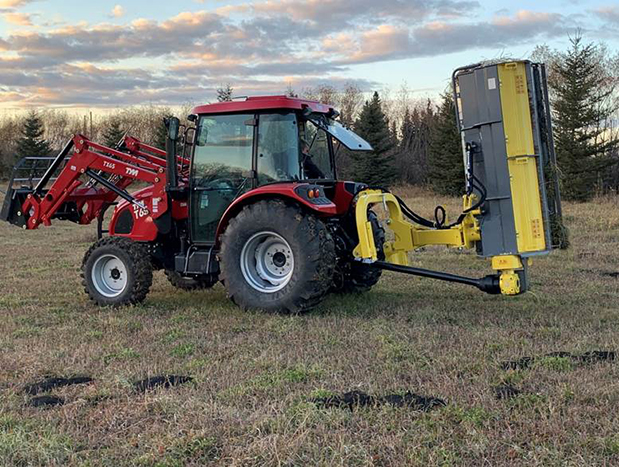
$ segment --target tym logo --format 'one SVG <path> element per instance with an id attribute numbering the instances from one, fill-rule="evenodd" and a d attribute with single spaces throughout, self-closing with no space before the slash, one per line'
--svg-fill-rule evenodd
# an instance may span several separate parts
<path id="1" fill-rule="evenodd" d="M 115 169 L 115 164 L 107 161 L 103 161 L 103 166 L 110 169 Z"/>
<path id="2" fill-rule="evenodd" d="M 145 209 L 137 205 L 133 205 L 134 215 L 136 218 L 137 219 L 144 217 L 148 215 L 148 211 Z"/>
<path id="3" fill-rule="evenodd" d="M 139 171 L 136 169 L 131 168 L 127 167 L 126 170 L 126 174 L 132 176 L 137 176 L 139 175 Z"/>

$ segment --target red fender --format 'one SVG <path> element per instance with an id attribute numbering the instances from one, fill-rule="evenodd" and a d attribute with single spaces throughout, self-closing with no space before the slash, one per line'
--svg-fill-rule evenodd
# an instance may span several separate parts
<path id="1" fill-rule="evenodd" d="M 243 207 L 265 199 L 279 199 L 292 201 L 308 209 L 321 217 L 330 217 L 338 214 L 338 210 L 335 204 L 321 194 L 320 202 L 316 199 L 312 200 L 305 196 L 310 188 L 317 188 L 322 191 L 323 187 L 306 183 L 294 183 L 280 183 L 267 185 L 251 190 L 237 198 L 233 202 L 224 213 L 219 223 L 216 234 L 216 240 L 218 244 L 221 235 L 225 230 L 230 220 L 241 211 Z"/>

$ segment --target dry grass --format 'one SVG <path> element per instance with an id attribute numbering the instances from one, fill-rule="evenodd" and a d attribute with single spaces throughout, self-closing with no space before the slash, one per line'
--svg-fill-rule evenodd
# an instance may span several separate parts
<path id="1" fill-rule="evenodd" d="M 94 228 L 58 222 L 54 227 L 26 233 L 4 223 L 0 224 L 0 459 L 2 465 L 325 465 L 605 465 L 619 464 L 619 363 L 576 364 L 564 359 L 544 359 L 527 370 L 501 371 L 500 361 L 558 351 L 619 350 L 619 280 L 601 274 L 619 270 L 619 212 L 617 199 L 599 199 L 592 203 L 566 206 L 566 219 L 572 233 L 573 249 L 536 261 L 532 269 L 534 292 L 515 298 L 487 296 L 473 288 L 387 273 L 373 292 L 359 297 L 331 297 L 315 312 L 302 316 L 276 316 L 242 312 L 228 301 L 220 284 L 211 291 L 192 293 L 175 291 L 158 272 L 151 292 L 143 306 L 114 310 L 97 308 L 89 303 L 80 285 L 78 269 L 84 252 L 94 239 Z M 318 408 L 307 402 L 310 397 L 355 389 L 377 394 L 410 390 L 447 399 L 449 406 L 427 413 L 383 406 L 353 411 Z M 22 387 L 47 375 L 92 375 L 97 383 L 55 390 L 68 404 L 43 410 L 26 406 Z M 469 252 L 428 249 L 413 256 L 418 265 L 474 275 L 486 275 L 489 266 Z M 160 373 L 191 374 L 195 383 L 139 395 L 130 390 L 132 381 Z M 408 202 L 428 216 L 438 198 L 421 191 L 404 192 Z M 490 387 L 508 381 L 527 392 L 511 400 L 496 400 Z M 448 203 L 457 210 L 457 199 Z"/>

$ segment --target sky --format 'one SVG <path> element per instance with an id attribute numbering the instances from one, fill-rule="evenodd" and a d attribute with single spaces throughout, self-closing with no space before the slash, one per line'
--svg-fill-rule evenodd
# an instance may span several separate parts
<path id="1" fill-rule="evenodd" d="M 0 109 L 42 108 L 101 109 L 140 104 L 173 105 L 213 101 L 217 87 L 230 82 L 238 95 L 281 94 L 290 86 L 298 91 L 325 83 L 340 88 L 351 82 L 365 91 L 400 88 L 404 84 L 418 97 L 434 97 L 445 89 L 454 68 L 483 60 L 504 57 L 527 58 L 538 43 L 565 50 L 570 36 L 580 29 L 588 41 L 605 42 L 612 51 L 619 51 L 619 2 L 607 0 L 521 0 L 515 3 L 492 0 L 177 0 L 173 1 L 139 0 L 0 0 Z"/>

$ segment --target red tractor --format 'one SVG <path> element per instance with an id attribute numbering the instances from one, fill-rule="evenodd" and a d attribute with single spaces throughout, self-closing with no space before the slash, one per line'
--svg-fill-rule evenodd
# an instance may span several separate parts
<path id="1" fill-rule="evenodd" d="M 165 152 L 127 136 L 112 150 L 77 134 L 55 158 L 25 158 L 15 168 L 0 218 L 28 230 L 58 219 L 88 224 L 97 219 L 99 239 L 86 253 L 82 266 L 83 285 L 90 298 L 98 304 L 116 306 L 143 302 L 151 286 L 153 270 L 163 269 L 171 284 L 182 289 L 204 289 L 222 281 L 230 298 L 243 308 L 298 312 L 315 306 L 330 292 L 365 292 L 377 283 L 384 269 L 476 286 L 485 292 L 515 295 L 528 290 L 527 268 L 531 257 L 550 252 L 549 210 L 560 215 L 560 206 L 548 205 L 544 172 L 555 161 L 543 65 L 518 62 L 461 68 L 454 74 L 459 126 L 462 134 L 466 189 L 463 213 L 449 224 L 442 208 L 437 208 L 434 220 L 423 219 L 387 190 L 337 179 L 335 161 L 342 146 L 351 151 L 372 151 L 371 145 L 336 120 L 338 113 L 331 107 L 317 102 L 281 96 L 257 97 L 196 107 L 187 127 L 181 127 L 177 118 L 167 120 L 168 134 Z M 479 279 L 410 267 L 408 253 L 427 244 L 476 249 L 479 255 L 489 258 L 496 273 Z M 394 233 L 388 240 L 372 206 L 383 205 L 390 215 L 385 225 Z M 103 228 L 104 215 L 113 206 L 108 229 Z M 142 186 L 129 193 L 128 188 L 137 181 Z"/>
<path id="2" fill-rule="evenodd" d="M 382 271 L 360 262 L 350 262 L 352 250 L 357 243 L 355 219 L 350 207 L 355 196 L 365 185 L 336 181 L 335 156 L 342 145 L 353 151 L 372 150 L 369 144 L 333 119 L 338 115 L 331 107 L 310 101 L 279 96 L 248 98 L 244 100 L 199 106 L 189 118 L 196 126 L 180 129 L 178 119 L 169 119 L 167 153 L 128 136 L 114 150 L 95 143 L 76 134 L 40 177 L 35 177 L 36 186 L 13 187 L 25 178 L 14 178 L 3 207 L 2 218 L 29 230 L 56 219 L 70 220 L 84 225 L 98 219 L 100 239 L 86 252 L 82 267 L 83 284 L 90 298 L 99 305 L 120 305 L 140 303 L 145 298 L 151 285 L 153 270 L 162 269 L 172 284 L 183 289 L 204 289 L 222 281 L 231 299 L 244 308 L 299 311 L 318 304 L 329 291 L 364 291 L 375 285 Z M 115 207 L 107 230 L 102 230 L 103 215 L 110 206 Z M 377 243 L 382 242 L 383 231 L 373 215 Z M 126 190 L 137 180 L 149 185 L 131 193 Z"/>

